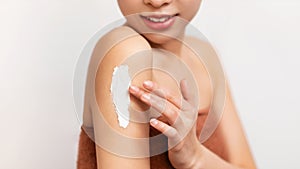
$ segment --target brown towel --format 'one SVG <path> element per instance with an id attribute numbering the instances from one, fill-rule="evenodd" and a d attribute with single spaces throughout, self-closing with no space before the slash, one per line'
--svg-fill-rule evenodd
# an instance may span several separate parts
<path id="1" fill-rule="evenodd" d="M 78 153 L 77 165 L 77 169 L 97 169 L 96 152 L 95 148 L 95 144 L 89 137 L 81 127 L 81 129 Z M 174 169 L 171 164 L 168 158 L 168 152 L 165 152 L 165 153 L 151 157 L 150 159 L 150 163 L 151 169 Z M 153 128 L 151 126 L 150 132 L 150 136 L 153 136 L 158 134 L 159 132 Z"/>
<path id="2" fill-rule="evenodd" d="M 81 131 L 79 141 L 78 155 L 77 164 L 77 169 L 97 169 L 96 153 L 95 144 L 89 137 L 81 127 Z"/>

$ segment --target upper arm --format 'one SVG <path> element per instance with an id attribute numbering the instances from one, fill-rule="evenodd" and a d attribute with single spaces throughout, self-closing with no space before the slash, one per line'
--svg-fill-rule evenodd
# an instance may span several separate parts
<path id="1" fill-rule="evenodd" d="M 95 79 L 95 94 L 99 112 L 93 112 L 93 121 L 96 143 L 101 143 L 102 140 L 109 140 L 111 145 L 114 148 L 119 146 L 121 152 L 122 146 L 125 150 L 130 146 L 131 151 L 140 151 L 138 150 L 148 151 L 149 149 L 148 145 L 143 145 L 143 148 L 139 145 L 132 145 L 136 142 L 128 142 L 125 143 L 121 141 L 110 132 L 115 132 L 118 136 L 136 138 L 149 138 L 149 124 L 147 123 L 129 122 L 128 126 L 125 128 L 120 127 L 116 111 L 114 106 L 110 88 L 111 87 L 113 72 L 115 67 L 121 65 L 124 61 L 132 56 L 143 52 L 150 49 L 150 46 L 144 38 L 137 34 L 138 35 L 129 37 L 116 44 L 107 52 L 98 66 Z M 139 159 L 127 158 L 117 155 L 107 149 L 103 148 L 98 144 L 96 147 L 98 168 L 112 168 L 110 169 L 119 168 L 149 168 L 150 166 L 149 158 L 141 158 Z M 135 85 L 140 86 L 143 81 L 151 78 L 151 72 L 146 70 L 131 78 L 131 83 Z M 135 109 L 142 109 L 144 108 L 142 104 L 133 98 L 131 98 L 131 106 L 135 107 Z M 94 54 L 102 53 L 97 51 L 105 50 L 101 44 L 98 44 L 95 49 Z M 104 120 L 108 127 L 113 130 L 108 131 L 103 129 L 100 118 Z M 133 64 L 128 67 L 130 68 L 135 65 Z M 143 63 L 135 63 L 139 65 Z"/>
<path id="2" fill-rule="evenodd" d="M 250 148 L 248 144 L 246 136 L 243 129 L 242 124 L 240 120 L 231 95 L 228 83 L 226 83 L 226 97 L 223 114 L 218 126 L 212 135 L 204 144 L 205 146 L 225 160 L 234 165 L 239 167 L 255 169 L 255 163 L 251 153 Z"/>
<path id="3" fill-rule="evenodd" d="M 225 78 L 225 84 L 225 102 L 222 116 L 218 125 L 216 129 L 210 137 L 204 144 L 204 145 L 224 159 L 232 164 L 243 167 L 248 168 L 255 168 L 255 164 L 252 155 L 240 120 L 231 95 L 229 85 Z M 199 54 L 207 57 L 207 59 L 211 59 L 210 62 L 214 63 L 218 58 L 217 54 L 213 48 L 209 43 L 200 41 L 197 39 L 190 38 L 188 39 L 191 44 L 197 44 L 193 47 L 198 49 Z M 212 97 L 212 93 L 207 92 L 208 97 L 205 97 L 206 101 L 210 103 Z M 201 85 L 204 85 L 203 89 L 207 90 L 211 84 L 209 83 L 201 83 Z M 200 80 L 207 79 L 204 81 L 209 81 L 210 77 L 206 73 L 201 76 L 206 77 Z M 203 125 L 205 120 L 205 116 L 200 120 Z M 222 84 L 223 82 L 216 81 L 216 84 Z M 209 66 L 215 66 L 214 64 Z M 217 79 L 219 80 L 223 78 Z M 211 105 L 205 104 L 209 106 Z"/>
<path id="4" fill-rule="evenodd" d="M 231 95 L 229 87 L 227 82 L 226 98 L 225 107 L 223 117 L 219 125 L 219 129 L 223 134 L 224 141 L 228 154 L 227 160 L 231 163 L 241 167 L 250 168 L 256 168 L 254 160 L 251 154 L 250 148 L 247 142 L 246 136 L 245 134 L 240 120 Z"/>

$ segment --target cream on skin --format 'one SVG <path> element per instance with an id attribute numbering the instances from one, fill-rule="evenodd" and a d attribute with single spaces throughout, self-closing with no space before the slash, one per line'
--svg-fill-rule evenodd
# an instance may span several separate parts
<path id="1" fill-rule="evenodd" d="M 128 90 L 128 89 L 131 84 L 131 79 L 128 70 L 128 66 L 126 65 L 122 65 L 115 67 L 113 72 L 112 79 L 111 88 L 110 88 L 114 106 L 115 107 L 115 111 L 118 117 L 119 126 L 125 128 L 127 127 L 129 123 L 130 113 L 128 107 L 129 109 L 130 101 L 130 96 Z"/>

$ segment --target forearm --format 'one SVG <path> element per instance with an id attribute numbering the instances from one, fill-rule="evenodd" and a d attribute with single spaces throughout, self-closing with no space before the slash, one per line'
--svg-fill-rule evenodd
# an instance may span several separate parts
<path id="1" fill-rule="evenodd" d="M 191 169 L 251 169 L 245 166 L 238 166 L 224 160 L 211 151 L 202 145 L 200 144 L 197 146 L 200 147 L 196 150 L 198 150 L 195 155 L 195 156 L 192 161 L 192 165 Z"/>

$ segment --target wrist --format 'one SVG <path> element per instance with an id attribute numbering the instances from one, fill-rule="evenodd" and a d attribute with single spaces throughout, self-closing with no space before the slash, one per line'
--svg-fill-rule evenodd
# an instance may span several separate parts
<path id="1" fill-rule="evenodd" d="M 198 141 L 197 148 L 195 150 L 195 154 L 192 158 L 190 167 L 187 169 L 201 169 L 203 165 L 203 160 L 205 151 L 205 147 L 199 142 Z"/>

